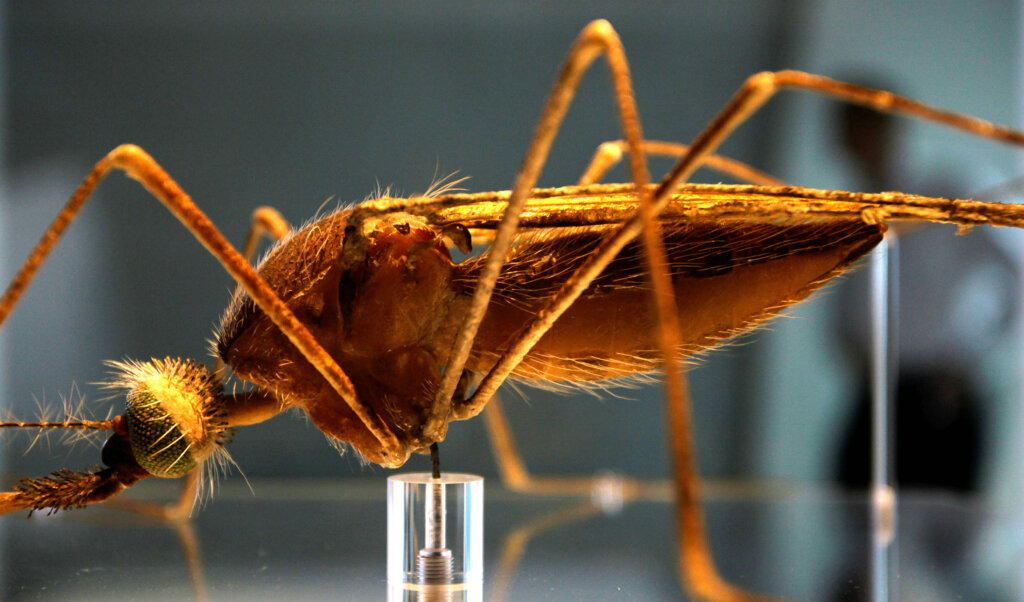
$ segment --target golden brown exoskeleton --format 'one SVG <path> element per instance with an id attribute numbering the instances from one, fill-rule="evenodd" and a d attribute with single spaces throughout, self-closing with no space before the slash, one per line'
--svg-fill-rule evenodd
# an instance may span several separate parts
<path id="1" fill-rule="evenodd" d="M 254 388 L 238 394 L 225 393 L 221 373 L 190 361 L 173 359 L 120 363 L 112 387 L 126 391 L 125 414 L 106 421 L 8 422 L 7 427 L 104 429 L 112 432 L 102 452 L 105 468 L 92 472 L 59 471 L 48 477 L 24 480 L 0 497 L 0 513 L 21 509 L 63 509 L 104 501 L 144 477 L 194 476 L 221 453 L 229 429 L 262 421 L 288 408 L 301 407 L 324 433 L 354 446 L 367 460 L 392 468 L 444 438 L 448 423 L 481 413 L 498 386 L 508 377 L 559 382 L 600 381 L 661 369 L 666 382 L 668 422 L 672 433 L 681 576 L 696 596 L 709 599 L 741 599 L 748 596 L 719 578 L 704 537 L 685 385 L 677 359 L 713 346 L 776 315 L 846 269 L 880 240 L 888 223 L 901 220 L 1023 227 L 1024 212 L 1019 206 L 921 197 L 902 193 L 864 194 L 787 187 L 750 169 L 711 155 L 730 133 L 780 89 L 801 89 L 882 110 L 933 121 L 977 135 L 1015 144 L 1024 144 L 1022 133 L 884 92 L 795 71 L 753 75 L 689 147 L 644 140 L 622 44 L 608 22 L 596 21 L 582 31 L 564 64 L 511 192 L 445 195 L 434 198 L 378 199 L 320 219 L 292 234 L 274 214 L 257 213 L 253 233 L 264 230 L 281 241 L 256 269 L 230 245 L 181 188 L 140 147 L 119 146 L 96 165 L 18 272 L 0 302 L 1 325 L 58 239 L 102 178 L 112 169 L 124 170 L 167 206 L 225 267 L 239 286 L 222 321 L 215 352 Z M 577 187 L 533 189 L 583 71 L 601 54 L 607 59 L 625 140 L 604 147 Z M 686 180 L 700 163 L 721 165 L 753 186 L 687 185 Z M 646 152 L 680 156 L 674 168 L 655 186 L 648 182 Z M 632 184 L 594 184 L 623 151 L 628 153 Z M 488 244 L 484 253 L 453 262 L 450 249 L 468 250 L 470 240 Z M 540 489 L 539 481 L 524 480 L 520 471 L 516 486 Z"/>
<path id="2" fill-rule="evenodd" d="M 349 212 L 340 212 L 307 225 L 271 251 L 257 271 L 351 379 L 360 398 L 372 407 L 408 451 L 423 451 L 420 436 L 454 337 L 463 323 L 486 254 L 453 263 L 441 229 L 413 215 L 399 213 L 364 222 L 369 248 L 354 262 L 344 260 L 344 238 Z M 884 227 L 853 217 L 823 220 L 757 221 L 674 220 L 666 222 L 663 233 L 680 315 L 687 316 L 680 350 L 687 355 L 706 349 L 748 329 L 802 299 L 850 265 L 880 240 Z M 653 371 L 657 366 L 656 325 L 640 245 L 629 244 L 543 337 L 512 373 L 517 378 L 557 382 L 608 380 Z M 376 461 L 380 456 L 379 444 L 331 389 L 322 386 L 313 368 L 289 344 L 267 316 L 240 289 L 223 318 L 216 350 L 237 376 L 277 394 L 277 406 L 304 408 L 321 431 L 354 445 L 364 456 Z M 506 341 L 526 324 L 592 252 L 610 226 L 582 225 L 525 232 L 516 238 L 465 367 L 473 375 L 489 372 Z M 629 204 L 622 187 L 594 186 L 550 192 L 566 206 Z M 719 193 L 743 198 L 725 187 Z"/>

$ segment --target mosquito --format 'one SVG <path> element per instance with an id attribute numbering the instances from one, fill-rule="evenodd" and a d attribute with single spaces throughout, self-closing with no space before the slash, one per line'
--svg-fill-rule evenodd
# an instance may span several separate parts
<path id="1" fill-rule="evenodd" d="M 779 90 L 800 90 L 944 125 L 975 135 L 1020 145 L 1023 133 L 886 92 L 797 71 L 763 72 L 751 77 L 689 146 L 644 140 L 623 44 L 608 21 L 595 21 L 582 30 L 565 60 L 511 191 L 374 199 L 292 231 L 272 209 L 257 211 L 245 254 L 238 252 L 154 159 L 138 146 L 121 145 L 98 162 L 42 237 L 0 299 L 0 325 L 7 318 L 64 231 L 109 171 L 122 170 L 163 203 L 223 265 L 238 285 L 218 329 L 213 370 L 193 360 L 173 358 L 117 362 L 109 387 L 125 393 L 125 412 L 107 421 L 3 422 L 3 427 L 109 430 L 102 454 L 104 468 L 86 472 L 60 470 L 47 477 L 27 479 L 0 495 L 0 512 L 67 509 L 103 502 L 146 477 L 186 478 L 180 504 L 160 511 L 164 516 L 186 516 L 202 469 L 222 458 L 231 429 L 263 421 L 298 407 L 329 437 L 349 444 L 367 460 L 388 468 L 400 467 L 413 453 L 427 453 L 445 438 L 449 423 L 481 414 L 501 384 L 509 378 L 560 383 L 607 381 L 658 370 L 664 378 L 673 457 L 680 575 L 687 588 L 701 599 L 726 600 L 754 597 L 720 578 L 705 540 L 688 397 L 681 359 L 711 348 L 772 318 L 844 271 L 880 241 L 889 223 L 902 221 L 1023 227 L 1024 208 L 1014 205 L 934 198 L 896 192 L 868 194 L 787 186 L 749 167 L 712 155 L 725 138 Z M 578 185 L 548 189 L 534 188 L 583 73 L 602 55 L 608 65 L 624 140 L 603 145 Z M 571 491 L 594 486 L 593 480 L 531 478 L 508 445 L 498 441 L 499 460 L 516 489 Z M 694 185 L 685 181 L 703 163 L 713 164 L 751 183 L 744 185 Z M 647 154 L 677 155 L 675 166 L 656 184 L 648 179 Z M 253 241 L 264 233 L 279 241 L 256 268 L 248 260 Z M 628 162 L 631 183 L 599 184 L 605 172 L 622 157 Z M 251 388 L 229 392 L 224 383 L 224 365 Z M 487 244 L 486 252 L 453 262 L 452 249 L 468 252 L 473 244 Z"/>

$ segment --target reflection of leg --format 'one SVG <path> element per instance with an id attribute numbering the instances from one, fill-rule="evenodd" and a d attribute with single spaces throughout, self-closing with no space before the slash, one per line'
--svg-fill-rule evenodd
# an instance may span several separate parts
<path id="1" fill-rule="evenodd" d="M 718 601 L 755 600 L 759 597 L 734 587 L 723 580 L 717 571 L 707 542 L 700 499 L 696 457 L 688 388 L 685 376 L 681 379 L 678 400 L 669 396 L 666 400 L 672 450 L 676 504 L 677 540 L 680 578 L 699 598 Z"/>
<path id="2" fill-rule="evenodd" d="M 577 520 L 599 512 L 610 506 L 621 506 L 640 498 L 661 497 L 666 487 L 665 482 L 602 477 L 536 477 L 530 474 L 517 448 L 499 399 L 494 397 L 483 412 L 503 483 L 511 490 L 538 495 L 583 495 L 592 498 L 581 506 L 544 517 L 518 529 L 506 539 L 495 592 L 504 593 L 529 540 L 537 533 L 572 520 Z M 677 521 L 677 540 L 680 578 L 699 598 L 710 600 L 755 600 L 760 598 L 730 585 L 721 578 L 716 569 L 707 542 L 700 503 L 698 482 L 687 398 L 680 403 L 670 403 L 668 408 L 673 448 Z"/>
<path id="3" fill-rule="evenodd" d="M 617 503 L 612 498 L 617 494 L 619 506 L 639 499 L 662 498 L 667 483 L 656 481 L 643 482 L 629 479 L 616 479 L 612 481 L 607 477 L 536 477 L 530 474 L 517 448 L 499 399 L 494 397 L 483 412 L 503 482 L 510 490 L 539 495 L 589 495 L 592 500 L 580 506 L 542 518 L 518 529 L 509 536 L 505 544 L 495 592 L 504 593 L 530 538 L 542 531 L 569 521 L 583 518 Z M 684 398 L 668 405 L 674 465 L 678 553 L 680 578 L 699 598 L 710 600 L 754 600 L 760 598 L 729 585 L 717 572 L 707 543 L 699 494 L 699 478 L 697 473 L 689 411 L 688 397 L 684 388 Z"/>
<path id="4" fill-rule="evenodd" d="M 699 494 L 699 478 L 697 473 L 688 400 L 686 396 L 678 403 L 669 403 L 668 409 L 673 448 L 677 521 L 677 541 L 680 577 L 699 597 L 710 600 L 755 600 L 760 598 L 729 585 L 718 575 L 707 543 Z M 503 482 L 510 490 L 543 495 L 590 495 L 594 500 L 574 509 L 545 517 L 518 529 L 506 540 L 502 560 L 495 592 L 504 592 L 529 539 L 539 532 L 565 522 L 597 513 L 608 503 L 607 496 L 600 502 L 602 490 L 607 492 L 609 481 L 607 477 L 535 477 L 530 474 L 518 451 L 499 399 L 494 397 L 485 409 L 484 414 Z M 618 483 L 622 504 L 641 498 L 655 497 L 664 487 L 664 482 L 643 482 L 632 480 L 622 480 Z"/>
<path id="5" fill-rule="evenodd" d="M 108 507 L 135 513 L 162 521 L 175 531 L 179 540 L 196 602 L 204 602 L 209 599 L 206 588 L 199 541 L 189 520 L 190 515 L 200 489 L 201 467 L 192 471 L 185 476 L 182 488 L 177 500 L 173 504 L 165 505 L 122 498 L 115 498 L 107 503 Z"/>
<path id="6" fill-rule="evenodd" d="M 196 602 L 206 602 L 209 598 L 206 588 L 199 543 L 191 523 L 187 521 L 175 521 L 173 526 L 179 539 L 190 578 Z"/>
<path id="7" fill-rule="evenodd" d="M 489 599 L 500 602 L 506 599 L 509 588 L 530 541 L 536 536 L 553 528 L 589 518 L 601 512 L 601 507 L 589 502 L 571 506 L 542 516 L 518 527 L 506 536 L 504 541 L 496 575 L 495 575 Z M 485 414 L 489 415 L 496 399 L 492 401 Z"/>

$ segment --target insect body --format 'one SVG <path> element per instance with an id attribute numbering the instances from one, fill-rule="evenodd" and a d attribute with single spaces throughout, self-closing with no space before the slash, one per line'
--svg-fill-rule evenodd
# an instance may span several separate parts
<path id="1" fill-rule="evenodd" d="M 381 416 L 409 452 L 424 451 L 419 440 L 448 351 L 463 321 L 486 254 L 453 264 L 443 240 L 442 227 L 403 212 L 363 222 L 368 246 L 355 260 L 347 258 L 342 234 L 352 213 L 344 212 L 321 219 L 291 236 L 264 259 L 259 272 L 352 380 L 359 395 Z M 674 219 L 666 224 L 665 238 L 681 315 L 693 316 L 684 334 L 683 351 L 688 354 L 703 350 L 758 323 L 806 296 L 876 244 L 884 227 L 855 217 L 822 222 L 795 220 L 791 223 L 690 221 Z M 656 367 L 655 318 L 649 304 L 641 249 L 635 243 L 621 252 L 513 371 L 517 378 L 555 382 L 607 380 L 651 371 Z M 280 391 L 274 407 L 302 406 L 322 431 L 352 444 L 369 459 L 381 457 L 376 442 L 331 391 L 321 386 L 311 367 L 294 354 L 282 353 L 288 346 L 283 336 L 244 293 L 238 292 L 225 316 L 217 345 L 218 352 L 238 376 L 268 391 Z M 611 224 L 540 228 L 517 237 L 476 338 L 465 369 L 474 375 L 488 372 L 498 358 L 504 342 L 521 329 L 591 253 Z M 598 215 L 630 204 L 632 194 L 624 187 L 597 186 L 541 192 L 549 208 L 593 206 Z M 481 211 L 480 196 L 438 198 L 434 204 L 460 203 L 455 208 Z M 452 219 L 441 210 L 429 213 L 432 220 Z M 743 198 L 731 189 L 720 189 L 721 194 Z M 296 272 L 304 286 L 293 287 Z M 681 196 L 676 211 L 687 203 Z M 452 416 L 462 413 L 457 403 Z"/>
<path id="2" fill-rule="evenodd" d="M 444 438 L 449 423 L 479 414 L 499 384 L 508 377 L 551 382 L 605 381 L 662 368 L 666 377 L 675 456 L 682 575 L 700 596 L 722 599 L 743 595 L 717 577 L 704 541 L 679 357 L 705 350 L 776 315 L 846 269 L 880 240 L 887 224 L 895 219 L 1024 227 L 1024 211 L 1015 206 L 919 197 L 900 193 L 862 194 L 778 186 L 703 186 L 682 184 L 736 126 L 780 88 L 806 89 L 885 110 L 905 113 L 1011 143 L 1024 143 L 1022 134 L 885 93 L 798 72 L 763 73 L 751 78 L 690 148 L 675 148 L 682 158 L 659 185 L 648 184 L 644 149 L 657 150 L 642 136 L 622 45 L 607 22 L 588 25 L 570 53 L 511 192 L 378 200 L 326 216 L 286 236 L 283 226 L 273 229 L 282 240 L 254 270 L 158 164 L 137 146 L 120 146 L 98 163 L 23 266 L 0 301 L 0 323 L 5 320 L 60 235 L 99 182 L 112 169 L 124 170 L 162 201 L 220 261 L 239 284 L 218 331 L 216 354 L 254 388 L 226 394 L 219 374 L 190 361 L 166 360 L 122 365 L 114 386 L 127 390 L 125 415 L 99 422 L 7 423 L 10 427 L 95 428 L 112 431 L 103 452 L 104 469 L 25 480 L 0 497 L 0 513 L 27 508 L 68 508 L 106 500 L 144 477 L 190 474 L 216 456 L 230 429 L 261 421 L 290 408 L 302 408 L 327 435 L 351 445 L 370 461 L 392 468 Z M 609 59 L 634 183 L 533 189 L 581 73 L 602 52 Z M 482 255 L 453 262 L 450 248 L 468 249 L 470 239 L 490 244 Z"/>

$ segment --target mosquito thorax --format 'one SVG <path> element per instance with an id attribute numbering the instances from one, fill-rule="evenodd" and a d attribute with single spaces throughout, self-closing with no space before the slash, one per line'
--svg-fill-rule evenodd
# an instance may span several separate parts
<path id="1" fill-rule="evenodd" d="M 206 460 L 226 440 L 225 427 L 222 415 L 219 383 L 204 366 L 190 360 L 167 359 L 144 362 L 119 362 L 110 364 L 118 370 L 116 379 L 107 386 L 126 391 L 126 407 L 124 420 L 131 449 L 137 463 L 153 476 L 171 478 L 183 476 Z"/>
<path id="2" fill-rule="evenodd" d="M 453 264 L 448 242 L 470 251 L 471 234 L 464 227 L 440 228 L 411 213 L 366 214 L 356 220 L 357 210 L 334 213 L 296 231 L 268 253 L 258 266 L 258 273 L 320 345 L 344 369 L 361 403 L 385 423 L 402 444 L 419 436 L 423 419 L 433 402 L 433 392 L 461 319 L 457 319 L 463 296 L 450 285 Z M 308 360 L 304 358 L 271 319 L 242 288 L 238 288 L 221 322 L 216 347 L 219 357 L 232 368 L 234 376 L 272 394 L 280 394 L 279 406 L 302 408 L 318 428 L 334 440 L 351 444 L 366 460 L 393 468 L 402 465 L 410 450 L 387 449 Z"/>

